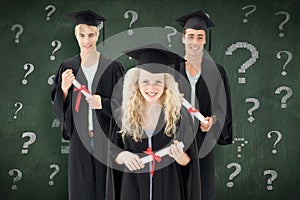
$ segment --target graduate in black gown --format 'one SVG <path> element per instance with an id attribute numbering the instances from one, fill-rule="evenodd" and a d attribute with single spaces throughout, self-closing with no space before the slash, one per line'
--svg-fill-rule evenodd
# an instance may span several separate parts
<path id="1" fill-rule="evenodd" d="M 183 27 L 183 32 L 182 41 L 185 46 L 185 58 L 187 61 L 180 66 L 179 71 L 190 83 L 190 89 L 180 91 L 184 93 L 184 97 L 188 99 L 205 116 L 208 123 L 205 124 L 195 120 L 198 125 L 197 141 L 199 150 L 202 188 L 202 200 L 212 200 L 216 199 L 215 182 L 214 155 L 213 148 L 216 143 L 223 145 L 232 144 L 232 115 L 230 89 L 229 82 L 224 68 L 220 65 L 215 63 L 204 50 L 204 45 L 206 42 L 206 37 L 209 30 L 207 30 L 215 25 L 204 12 L 200 10 L 183 16 L 177 19 L 178 24 Z M 209 37 L 209 44 L 210 46 L 211 37 Z"/>
<path id="2" fill-rule="evenodd" d="M 178 58 L 177 54 L 172 53 L 165 49 L 160 45 L 152 45 L 154 44 L 128 51 L 126 54 L 139 61 L 138 66 L 127 71 L 123 84 L 123 98 L 119 110 L 119 114 L 113 115 L 117 118 L 120 115 L 120 119 L 115 120 L 117 123 L 112 127 L 111 160 L 114 171 L 119 171 L 119 173 L 109 174 L 110 184 L 109 189 L 113 193 L 108 199 L 135 200 L 165 200 L 169 199 L 176 200 L 201 200 L 201 192 L 198 153 L 190 115 L 185 108 L 181 107 L 181 96 L 178 89 L 178 85 L 173 76 L 170 67 L 165 66 L 175 63 Z M 156 155 L 157 151 L 167 148 L 168 146 L 167 155 L 160 157 Z M 143 158 L 149 154 L 153 160 L 149 163 L 142 162 Z M 183 142 L 184 148 L 179 145 L 179 142 Z"/>
<path id="3" fill-rule="evenodd" d="M 111 97 L 113 89 L 118 80 L 124 75 L 124 69 L 120 64 L 112 61 L 101 54 L 96 50 L 96 45 L 99 35 L 98 22 L 104 23 L 105 19 L 92 11 L 81 11 L 68 14 L 67 17 L 76 20 L 75 33 L 81 53 L 63 62 L 60 66 L 56 75 L 53 87 L 51 93 L 51 97 L 54 104 L 54 111 L 61 124 L 63 137 L 65 140 L 69 140 L 69 167 L 68 171 L 69 199 L 74 200 L 105 200 L 106 179 L 107 139 L 111 117 Z M 75 78 L 82 87 L 76 88 L 72 84 Z M 84 91 L 91 94 L 86 98 L 81 92 Z"/>

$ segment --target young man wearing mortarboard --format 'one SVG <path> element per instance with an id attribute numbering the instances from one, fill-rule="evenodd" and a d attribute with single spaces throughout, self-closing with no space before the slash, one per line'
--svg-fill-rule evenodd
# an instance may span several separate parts
<path id="1" fill-rule="evenodd" d="M 69 141 L 69 199 L 72 200 L 105 200 L 106 167 L 105 162 L 106 162 L 107 144 L 106 138 L 109 131 L 111 116 L 111 97 L 114 87 L 117 82 L 124 74 L 124 69 L 119 63 L 112 61 L 101 54 L 96 50 L 96 45 L 99 35 L 97 25 L 100 21 L 103 26 L 103 35 L 105 18 L 89 10 L 87 11 L 73 12 L 65 16 L 76 21 L 75 34 L 81 53 L 63 62 L 59 67 L 51 93 L 51 97 L 54 104 L 54 110 L 57 117 L 61 122 L 63 138 Z M 72 84 L 75 78 L 81 84 L 81 88 L 76 88 Z M 90 92 L 91 96 L 86 98 L 80 96 L 82 91 Z"/>
<path id="2" fill-rule="evenodd" d="M 185 46 L 185 58 L 187 61 L 181 65 L 179 71 L 189 81 L 191 86 L 190 91 L 184 91 L 185 95 L 185 98 L 190 98 L 192 105 L 196 106 L 199 105 L 200 112 L 205 116 L 208 123 L 206 124 L 200 122 L 197 132 L 196 139 L 198 144 L 200 161 L 201 184 L 202 200 L 212 200 L 216 199 L 215 184 L 214 155 L 213 148 L 217 141 L 221 145 L 232 144 L 232 116 L 230 90 L 229 84 L 225 70 L 221 65 L 215 63 L 205 55 L 204 48 L 206 41 L 206 36 L 208 29 L 214 26 L 213 22 L 209 18 L 203 11 L 199 10 L 176 19 L 176 22 L 183 27 L 183 31 L 182 41 Z M 200 121 L 194 120 L 195 124 Z M 208 40 L 212 40 L 210 36 Z"/>

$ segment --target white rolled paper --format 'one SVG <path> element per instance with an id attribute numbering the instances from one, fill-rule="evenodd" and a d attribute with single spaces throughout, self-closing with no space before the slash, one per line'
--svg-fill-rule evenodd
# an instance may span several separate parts
<path id="1" fill-rule="evenodd" d="M 165 148 L 155 153 L 155 155 L 162 157 L 166 155 L 168 155 L 169 151 L 169 148 L 171 147 L 166 147 L 168 148 Z M 141 159 L 142 163 L 145 164 L 152 161 L 153 159 L 154 158 L 150 155 L 146 156 L 142 158 Z M 184 148 L 184 146 L 183 142 L 179 142 L 180 147 L 183 148 Z"/>
<path id="2" fill-rule="evenodd" d="M 74 78 L 73 84 L 76 88 L 80 89 L 81 88 L 81 84 L 75 79 Z M 84 96 L 89 97 L 93 96 L 92 95 L 83 90 L 81 90 L 81 92 Z"/>
<path id="3" fill-rule="evenodd" d="M 198 111 L 199 112 L 191 112 L 191 114 L 197 118 L 197 119 L 206 124 L 209 122 L 207 121 L 206 121 L 204 116 Z M 196 109 L 194 108 L 193 108 L 191 104 L 184 98 L 183 97 L 182 104 L 185 108 L 189 110 L 191 108 Z"/>

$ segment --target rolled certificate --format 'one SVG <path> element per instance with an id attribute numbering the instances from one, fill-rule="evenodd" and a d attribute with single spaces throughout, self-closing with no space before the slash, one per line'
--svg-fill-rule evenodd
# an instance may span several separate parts
<path id="1" fill-rule="evenodd" d="M 191 113 L 191 114 L 197 118 L 197 119 L 206 124 L 209 122 L 205 120 L 205 118 L 199 111 L 192 107 L 192 105 L 184 98 L 183 97 L 182 104 L 186 109 L 191 110 L 193 111 L 189 113 Z"/>
<path id="2" fill-rule="evenodd" d="M 81 84 L 75 79 L 74 78 L 73 84 L 76 88 L 80 89 L 81 88 Z M 83 90 L 80 90 L 82 94 L 83 94 L 87 97 L 91 97 L 92 95 Z"/>
<path id="3" fill-rule="evenodd" d="M 169 152 L 169 148 L 171 147 L 166 147 L 168 148 L 165 148 L 155 153 L 155 155 L 162 157 L 168 154 Z M 142 158 L 141 159 L 142 163 L 145 164 L 152 161 L 153 159 L 154 158 L 150 155 L 146 156 Z M 183 142 L 179 142 L 180 147 L 183 148 L 184 148 L 184 146 Z"/>

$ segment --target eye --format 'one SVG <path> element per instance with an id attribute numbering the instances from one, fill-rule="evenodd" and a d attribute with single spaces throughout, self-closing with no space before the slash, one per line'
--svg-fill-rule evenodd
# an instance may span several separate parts
<path id="1" fill-rule="evenodd" d="M 140 86 L 145 86 L 149 84 L 149 81 L 147 80 L 141 80 L 139 83 Z"/>
<path id="2" fill-rule="evenodd" d="M 159 86 L 163 86 L 164 85 L 164 81 L 162 80 L 157 80 L 156 82 L 155 80 L 155 85 Z"/>

